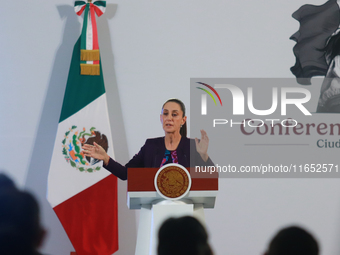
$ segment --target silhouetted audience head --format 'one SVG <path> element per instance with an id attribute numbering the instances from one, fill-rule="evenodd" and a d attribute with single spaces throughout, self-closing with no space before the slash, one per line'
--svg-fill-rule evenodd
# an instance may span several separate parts
<path id="1" fill-rule="evenodd" d="M 40 224 L 39 207 L 35 198 L 28 192 L 18 190 L 15 186 L 12 180 L 11 180 L 6 176 L 0 173 L 0 255 L 29 255 L 37 254 L 37 248 L 41 245 L 45 232 Z"/>
<path id="2" fill-rule="evenodd" d="M 13 181 L 6 175 L 2 173 L 0 173 L 0 192 L 6 190 L 16 189 L 16 187 Z"/>
<path id="3" fill-rule="evenodd" d="M 198 220 L 194 218 L 189 216 L 178 218 L 171 218 L 165 221 L 160 228 L 158 238 L 159 238 L 158 249 L 158 255 L 213 255 L 212 251 L 208 243 L 208 237 L 207 233 L 205 229 Z"/>
<path id="4" fill-rule="evenodd" d="M 291 226 L 283 229 L 279 231 L 271 241 L 269 245 L 268 251 L 264 254 L 269 255 L 319 255 L 319 249 L 318 244 L 314 237 L 309 233 L 305 230 L 299 227 L 295 226 Z"/>

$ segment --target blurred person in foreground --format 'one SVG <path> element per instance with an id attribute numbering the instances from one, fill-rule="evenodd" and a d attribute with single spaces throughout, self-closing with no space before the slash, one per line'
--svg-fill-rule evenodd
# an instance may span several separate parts
<path id="1" fill-rule="evenodd" d="M 35 198 L 28 192 L 17 189 L 13 181 L 4 174 L 0 174 L 0 255 L 39 255 L 38 249 L 41 245 L 46 231 L 40 226 L 40 217 L 39 206 Z"/>
<path id="2" fill-rule="evenodd" d="M 303 229 L 299 227 L 295 226 L 291 226 L 283 229 L 278 232 L 271 241 L 269 245 L 268 249 L 265 255 L 319 255 L 319 249 L 318 244 L 316 240 L 310 233 Z"/>
<path id="3" fill-rule="evenodd" d="M 164 222 L 161 226 L 159 230 L 158 237 L 158 255 L 213 255 L 213 253 L 208 242 L 208 235 L 205 229 L 202 225 L 196 218 L 189 216 L 178 218 L 170 218 Z"/>

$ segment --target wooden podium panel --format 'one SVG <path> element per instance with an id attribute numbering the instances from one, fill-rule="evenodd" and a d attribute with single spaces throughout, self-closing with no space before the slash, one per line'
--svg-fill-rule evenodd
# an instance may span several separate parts
<path id="1" fill-rule="evenodd" d="M 144 191 L 156 191 L 154 184 L 154 178 L 159 168 L 128 168 L 128 192 L 137 191 L 139 192 Z M 192 178 L 191 191 L 201 191 L 205 190 L 218 191 L 218 176 L 215 175 L 214 178 Z M 190 172 L 190 168 L 186 168 Z"/>
<path id="2" fill-rule="evenodd" d="M 143 204 L 151 204 L 156 201 L 164 200 L 157 192 L 154 183 L 154 178 L 159 168 L 128 168 L 128 183 L 127 187 L 128 195 L 127 204 L 130 209 L 140 209 Z M 191 178 L 191 187 L 187 197 L 184 198 L 195 204 L 202 204 L 204 208 L 214 208 L 216 198 L 218 189 L 218 177 L 216 174 L 215 176 L 207 175 L 210 178 Z M 190 172 L 189 168 L 186 169 Z"/>

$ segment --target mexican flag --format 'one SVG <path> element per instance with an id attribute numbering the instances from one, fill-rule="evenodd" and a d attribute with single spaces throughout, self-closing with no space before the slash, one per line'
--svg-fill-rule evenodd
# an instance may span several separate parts
<path id="1" fill-rule="evenodd" d="M 106 150 L 110 156 L 114 157 L 112 141 L 104 82 L 99 52 L 95 12 L 99 17 L 105 9 L 105 1 L 95 1 L 88 3 L 81 1 L 75 1 L 75 11 L 79 15 L 84 14 L 84 21 L 82 33 L 74 48 L 57 133 L 48 178 L 48 199 L 64 228 L 78 255 L 109 255 L 118 250 L 117 194 L 117 178 L 102 167 L 102 162 L 89 157 L 85 157 L 82 151 L 82 144 L 98 143 Z"/>

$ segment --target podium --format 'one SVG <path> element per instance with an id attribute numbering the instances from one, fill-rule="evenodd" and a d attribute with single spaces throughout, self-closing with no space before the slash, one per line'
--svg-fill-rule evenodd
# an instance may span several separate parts
<path id="1" fill-rule="evenodd" d="M 169 164 L 160 168 L 128 168 L 128 181 L 127 204 L 130 209 L 140 209 L 140 215 L 135 255 L 157 255 L 158 231 L 163 221 L 170 217 L 179 217 L 188 215 L 196 217 L 205 226 L 204 213 L 203 208 L 214 208 L 216 198 L 218 190 L 218 178 L 210 176 L 203 176 L 198 175 L 199 178 L 190 178 L 196 175 L 190 174 L 190 168 L 187 169 L 177 164 Z M 179 197 L 169 197 L 163 194 L 157 184 L 157 177 L 160 181 L 160 173 L 164 173 L 163 167 L 169 169 L 169 167 L 180 167 L 187 173 L 189 186 L 185 192 Z M 162 181 L 170 179 L 164 175 Z M 184 179 L 180 175 L 175 173 L 179 178 Z"/>

